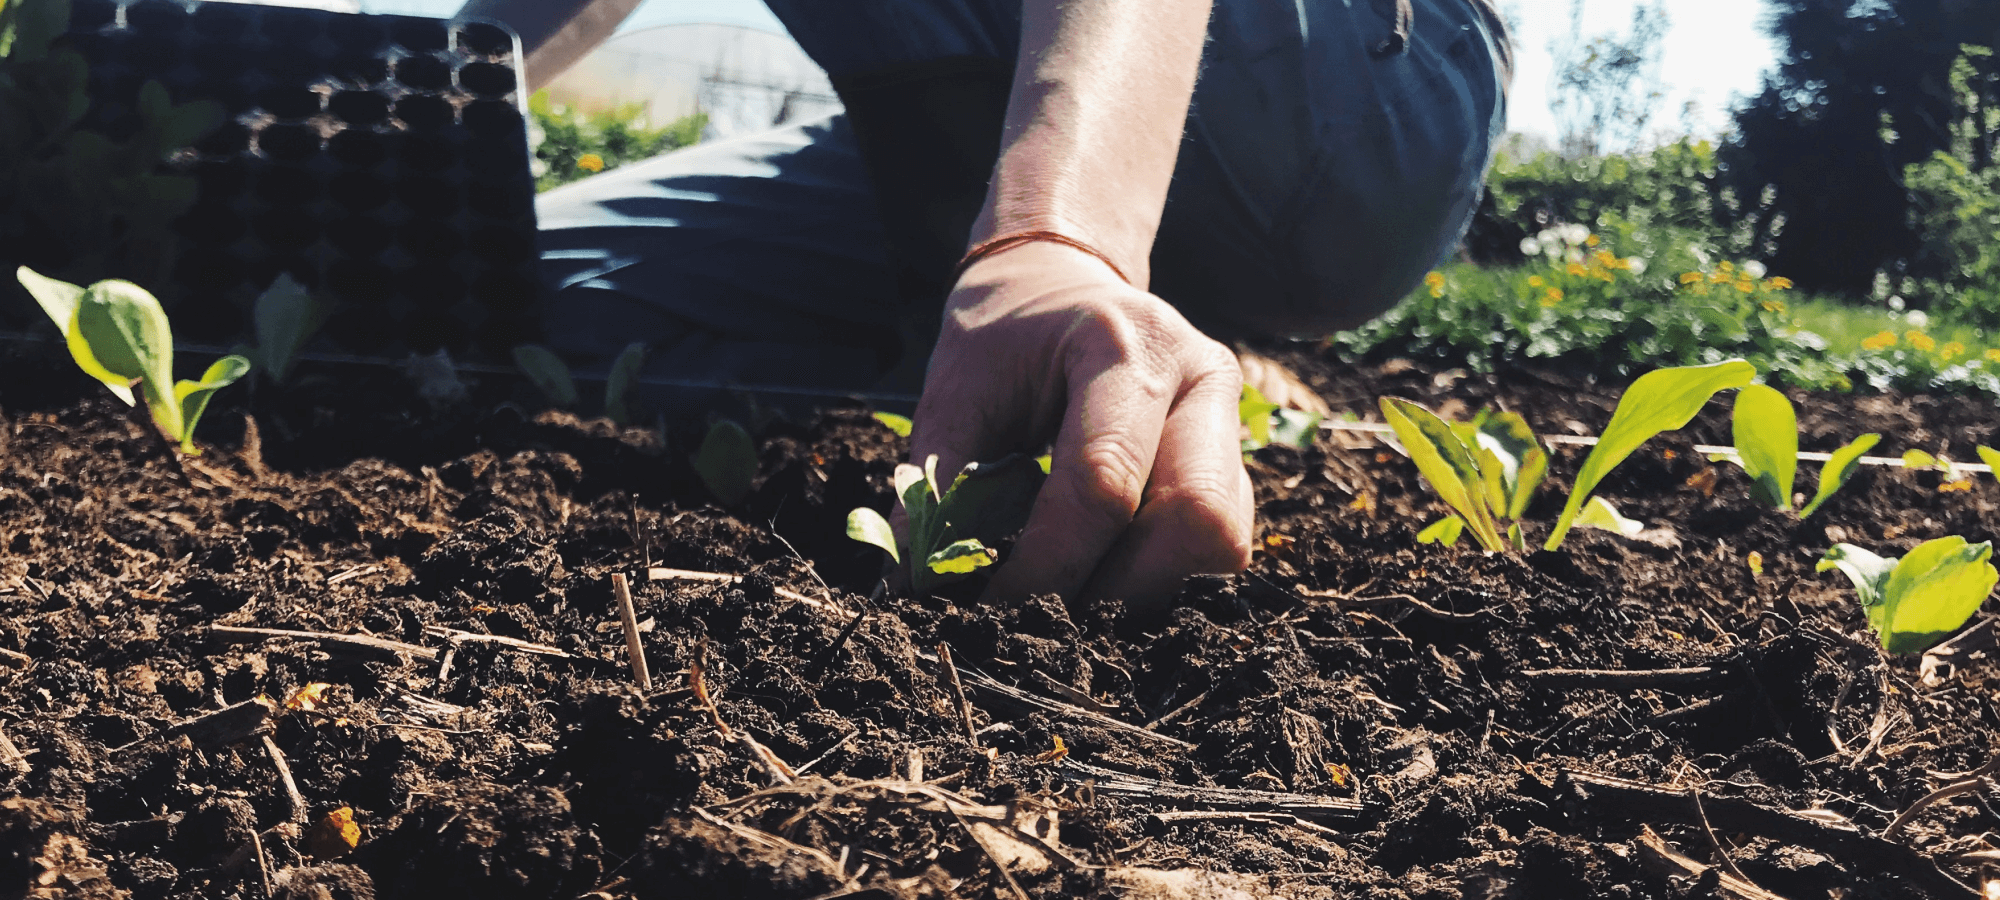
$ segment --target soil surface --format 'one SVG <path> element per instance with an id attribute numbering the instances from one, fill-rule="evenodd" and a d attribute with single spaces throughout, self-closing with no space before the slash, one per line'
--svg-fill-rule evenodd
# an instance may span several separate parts
<path id="1" fill-rule="evenodd" d="M 1164 613 L 1042 599 L 1009 608 L 975 604 L 976 584 L 917 599 L 880 591 L 881 554 L 842 535 L 851 507 L 887 509 L 902 441 L 857 406 L 788 419 L 748 413 L 762 456 L 757 490 L 733 508 L 714 503 L 687 462 L 702 422 L 635 428 L 527 408 L 500 377 L 435 406 L 387 371 L 308 371 L 295 388 L 224 391 L 203 426 L 206 455 L 180 460 L 147 424 L 44 348 L 13 348 L 0 364 L 0 898 L 1252 897 L 1509 898 L 1976 897 L 2000 817 L 1981 789 L 1942 799 L 1886 835 L 1897 812 L 1991 758 L 2000 729 L 1989 611 L 1952 654 L 1884 659 L 1847 584 L 1813 563 L 1836 540 L 1894 554 L 1944 534 L 1988 541 L 2000 530 L 2000 489 L 1990 477 L 1868 467 L 1812 520 L 1753 506 L 1743 474 L 1692 449 L 1729 441 L 1726 403 L 1634 454 L 1599 491 L 1649 528 L 1635 539 L 1579 530 L 1559 552 L 1495 555 L 1415 541 L 1443 509 L 1404 457 L 1361 438 L 1332 435 L 1308 450 L 1258 450 L 1259 554 L 1245 576 L 1195 579 Z M 1522 412 L 1543 434 L 1597 433 L 1609 418 L 1616 388 L 1524 372 L 1499 380 L 1392 363 L 1350 367 L 1295 350 L 1291 360 L 1334 407 L 1371 420 L 1378 395 L 1401 395 L 1461 418 L 1492 402 Z M 1831 450 L 1863 430 L 1883 433 L 1878 455 L 1918 448 L 1968 462 L 2000 425 L 1992 404 L 1953 398 L 1797 395 L 1805 450 Z M 1552 479 L 1526 520 L 1531 544 L 1547 533 L 1582 452 L 1558 449 Z M 611 586 L 627 574 L 652 685 L 635 684 Z M 652 578 L 654 566 L 742 579 Z"/>

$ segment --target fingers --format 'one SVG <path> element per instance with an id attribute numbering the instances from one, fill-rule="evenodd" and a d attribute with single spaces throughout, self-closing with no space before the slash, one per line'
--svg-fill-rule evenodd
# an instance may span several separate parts
<path id="1" fill-rule="evenodd" d="M 1128 351 L 1135 336 L 1118 333 L 1116 323 L 1111 334 L 1077 344 L 1085 358 L 1070 366 L 1067 405 L 1055 445 L 1050 476 L 1041 489 L 1011 559 L 997 571 L 987 591 L 988 598 L 1015 598 L 1047 593 L 1077 597 L 1102 559 L 1134 519 L 1153 469 L 1161 435 L 1180 387 L 1180 374 Z"/>
<path id="2" fill-rule="evenodd" d="M 1122 598 L 1139 608 L 1169 601 L 1188 575 L 1239 572 L 1249 563 L 1254 523 L 1254 496 L 1239 448 L 1237 403 L 1240 385 L 1235 382 L 1233 366 L 1199 380 L 1183 396 L 1168 417 L 1142 507 L 1086 588 L 1086 595 Z"/>

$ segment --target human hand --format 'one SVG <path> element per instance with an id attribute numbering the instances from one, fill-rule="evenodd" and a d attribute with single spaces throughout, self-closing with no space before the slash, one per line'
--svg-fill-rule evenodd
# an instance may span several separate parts
<path id="1" fill-rule="evenodd" d="M 1073 248 L 1037 242 L 982 259 L 964 274 L 950 299 L 914 422 L 912 460 L 938 455 L 940 473 L 1054 440 L 1052 468 L 1010 557 L 993 575 L 988 598 L 1016 598 L 1036 594 L 1112 596 L 1140 604 L 1166 601 L 1189 574 L 1238 572 L 1249 563 L 1254 497 L 1240 454 L 1237 405 L 1243 379 L 1236 358 L 1226 347 L 1202 334 L 1162 299 L 1123 283 L 1103 262 Z"/>

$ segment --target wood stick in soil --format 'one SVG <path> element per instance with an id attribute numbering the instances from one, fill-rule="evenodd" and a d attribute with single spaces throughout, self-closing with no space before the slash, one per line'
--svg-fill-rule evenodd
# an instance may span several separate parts
<path id="1" fill-rule="evenodd" d="M 939 642 L 937 651 L 938 657 L 952 690 L 952 694 L 962 729 L 974 749 L 981 749 L 981 743 L 973 719 L 971 706 L 968 701 L 960 676 L 947 643 Z"/>
<path id="2" fill-rule="evenodd" d="M 720 573 L 713 573 L 656 566 L 648 568 L 648 579 L 652 581 L 681 580 L 728 584 L 741 584 L 746 576 Z M 773 590 L 777 596 L 813 607 L 823 609 L 838 615 L 847 615 L 849 611 L 838 603 L 831 600 L 822 601 L 787 588 L 777 587 Z"/>
<path id="3" fill-rule="evenodd" d="M 152 736 L 112 749 L 113 754 L 144 744 L 184 734 L 195 744 L 206 747 L 219 747 L 233 744 L 264 732 L 275 710 L 273 702 L 260 698 L 255 698 L 223 708 L 166 728 Z"/>
<path id="4" fill-rule="evenodd" d="M 13 742 L 5 735 L 4 730 L 0 730 L 0 762 L 22 775 L 27 775 L 32 771 L 32 767 L 25 756 Z"/>
<path id="5" fill-rule="evenodd" d="M 1650 826 L 1642 826 L 1642 833 L 1634 842 L 1639 849 L 1640 860 L 1642 864 L 1660 874 L 1691 879 L 1699 883 L 1713 868 L 1675 852 Z M 1733 900 L 1786 900 L 1782 896 L 1768 891 L 1736 875 L 1716 871 L 1715 894 Z"/>
<path id="6" fill-rule="evenodd" d="M 1992 777 L 2000 770 L 2000 756 L 1996 756 L 1993 760 L 1953 780 L 1914 802 L 1894 819 L 1884 830 L 1882 836 L 1886 840 L 1895 840 L 1903 829 L 1920 813 L 1931 805 L 1954 796 L 1979 790 L 1990 786 Z"/>
<path id="7" fill-rule="evenodd" d="M 634 679 L 642 691 L 652 691 L 652 683 L 644 654 L 639 628 L 627 578 L 623 573 L 613 573 L 610 577 L 614 595 L 617 603 L 626 641 L 628 655 Z"/>
<path id="8" fill-rule="evenodd" d="M 1183 750 L 1193 749 L 1193 743 L 1157 733 L 1117 719 L 1060 701 L 1040 696 L 1003 683 L 976 670 L 954 667 L 964 684 L 1002 704 L 1018 708 L 1073 717 L 1121 734 Z"/>
<path id="9" fill-rule="evenodd" d="M 1072 782 L 1092 782 L 1097 793 L 1134 801 L 1188 809 L 1288 815 L 1315 822 L 1359 820 L 1364 808 L 1358 800 L 1301 794 L 1233 789 L 1193 787 L 1160 780 L 1145 778 L 1064 759 L 1058 768 L 1058 774 Z"/>
<path id="10" fill-rule="evenodd" d="M 1566 687 L 1604 689 L 1646 689 L 1701 685 L 1713 682 L 1729 674 L 1725 667 L 1696 667 L 1637 670 L 1581 669 L 1560 668 L 1522 671 L 1521 675 L 1543 687 L 1559 688 Z"/>
<path id="11" fill-rule="evenodd" d="M 427 661 L 436 661 L 439 652 L 435 649 L 366 635 L 348 635 L 281 629 L 212 625 L 206 629 L 210 636 L 236 643 L 251 643 L 273 639 L 290 639 L 314 643 L 330 651 L 343 651 L 396 660 L 405 655 Z"/>
<path id="12" fill-rule="evenodd" d="M 1982 895 L 1946 873 L 1932 859 L 1908 847 L 1846 827 L 1837 826 L 1738 798 L 1706 797 L 1703 809 L 1720 830 L 1762 835 L 1818 850 L 1848 864 L 1900 876 L 1935 898 L 1961 898 L 1975 900 Z M 1700 817 L 1687 791 L 1565 768 L 1559 771 L 1570 792 L 1599 814 L 1631 819 L 1664 820 L 1698 826 Z"/>
<path id="13" fill-rule="evenodd" d="M 298 787 L 284 755 L 273 739 L 269 734 L 264 734 L 262 741 L 267 753 L 280 777 L 281 782 L 286 791 L 291 809 L 291 821 L 303 824 L 308 818 L 307 804 Z"/>

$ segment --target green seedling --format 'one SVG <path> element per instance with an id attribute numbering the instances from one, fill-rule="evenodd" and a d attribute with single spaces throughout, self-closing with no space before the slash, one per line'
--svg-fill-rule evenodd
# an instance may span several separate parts
<path id="1" fill-rule="evenodd" d="M 1653 436 L 1684 427 L 1718 391 L 1749 385 L 1756 374 L 1754 366 L 1744 360 L 1732 360 L 1710 365 L 1654 370 L 1636 380 L 1620 399 L 1611 420 L 1579 470 L 1573 489 L 1544 548 L 1552 551 L 1560 547 L 1597 485 L 1620 463 Z"/>
<path id="2" fill-rule="evenodd" d="M 1035 495 L 1047 473 L 1042 461 L 1018 453 L 994 462 L 968 464 L 944 491 L 937 489 L 936 456 L 928 457 L 924 467 L 905 464 L 896 468 L 896 490 L 908 517 L 908 554 L 900 553 L 887 520 L 872 509 L 860 508 L 849 513 L 847 532 L 851 538 L 881 548 L 897 561 L 910 561 L 912 589 L 919 593 L 959 580 L 998 561 L 997 545 L 1024 527 Z"/>
<path id="3" fill-rule="evenodd" d="M 1791 510 L 1798 449 L 1797 420 L 1792 404 L 1782 393 L 1766 385 L 1752 384 L 1741 388 L 1736 397 L 1732 422 L 1733 437 L 1738 460 L 1752 481 L 1751 497 L 1760 504 L 1783 510 Z"/>
<path id="4" fill-rule="evenodd" d="M 1592 496 L 1575 522 L 1577 526 L 1597 529 L 1611 532 L 1626 537 L 1635 537 L 1646 529 L 1643 523 L 1623 516 L 1610 502 L 1601 497 Z"/>
<path id="5" fill-rule="evenodd" d="M 1469 530 L 1484 550 L 1495 552 L 1527 547 L 1517 519 L 1522 515 L 1546 474 L 1549 459 L 1524 419 L 1515 413 L 1485 411 L 1471 423 L 1453 425 L 1411 401 L 1384 397 L 1378 402 L 1385 418 L 1427 482 L 1456 513 L 1419 533 L 1420 542 L 1454 544 L 1462 533 Z"/>
<path id="6" fill-rule="evenodd" d="M 1239 402 L 1239 419 L 1245 430 L 1241 448 L 1246 453 L 1276 444 L 1297 449 L 1309 447 L 1322 417 L 1314 413 L 1286 408 L 1271 402 L 1254 387 L 1245 383 Z"/>
<path id="7" fill-rule="evenodd" d="M 210 366 L 199 381 L 173 381 L 173 344 L 169 319 L 154 296 L 128 281 L 101 281 L 86 288 L 51 279 L 22 266 L 16 276 L 58 327 L 77 365 L 128 404 L 136 404 L 135 385 L 143 396 L 156 427 L 186 455 L 200 454 L 193 441 L 194 429 L 215 392 L 241 378 L 252 366 L 244 356 L 227 355 Z"/>
<path id="8" fill-rule="evenodd" d="M 749 495 L 758 469 L 754 440 L 743 426 L 731 420 L 723 419 L 712 424 L 691 462 L 708 491 L 726 506 L 734 506 Z"/>
<path id="9" fill-rule="evenodd" d="M 580 402 L 580 394 L 570 368 L 556 353 L 540 345 L 524 344 L 513 348 L 512 357 L 517 367 L 553 407 L 573 410 Z M 633 419 L 631 402 L 646 355 L 646 345 L 636 342 L 628 345 L 614 361 L 607 375 L 603 403 L 604 416 L 620 425 L 630 425 Z"/>
<path id="10" fill-rule="evenodd" d="M 1866 433 L 1831 454 L 1831 458 L 1822 468 L 1815 496 L 1801 509 L 1801 518 L 1810 517 L 1835 493 L 1840 489 L 1859 468 L 1861 458 L 1879 442 L 1881 436 L 1877 433 Z"/>
<path id="11" fill-rule="evenodd" d="M 908 417 L 892 413 L 882 412 L 875 412 L 872 417 L 900 437 L 908 438 L 913 433 L 913 421 Z"/>
<path id="12" fill-rule="evenodd" d="M 1975 450 L 1978 456 L 1989 468 L 1991 473 L 1996 479 L 2000 479 L 2000 450 L 1978 445 Z"/>
<path id="13" fill-rule="evenodd" d="M 250 352 L 260 372 L 274 383 L 283 384 L 288 380 L 298 354 L 331 315 L 332 305 L 320 301 L 287 273 L 281 273 L 257 299 L 253 307 L 253 321 L 258 343 Z"/>
<path id="14" fill-rule="evenodd" d="M 1919 653 L 1937 644 L 1971 618 L 2000 579 L 2000 574 L 1991 563 L 1992 542 L 1969 544 L 1960 536 L 1951 536 L 1922 543 L 1901 559 L 1881 557 L 1851 544 L 1835 544 L 1817 565 L 1818 572 L 1837 568 L 1852 580 L 1869 621 L 1885 650 L 1895 653 Z"/>
<path id="15" fill-rule="evenodd" d="M 1933 470 L 1950 473 L 1951 467 L 1948 461 L 1926 451 L 1918 449 L 1909 449 L 1901 457 L 1903 465 L 1906 469 L 1917 470 Z"/>

